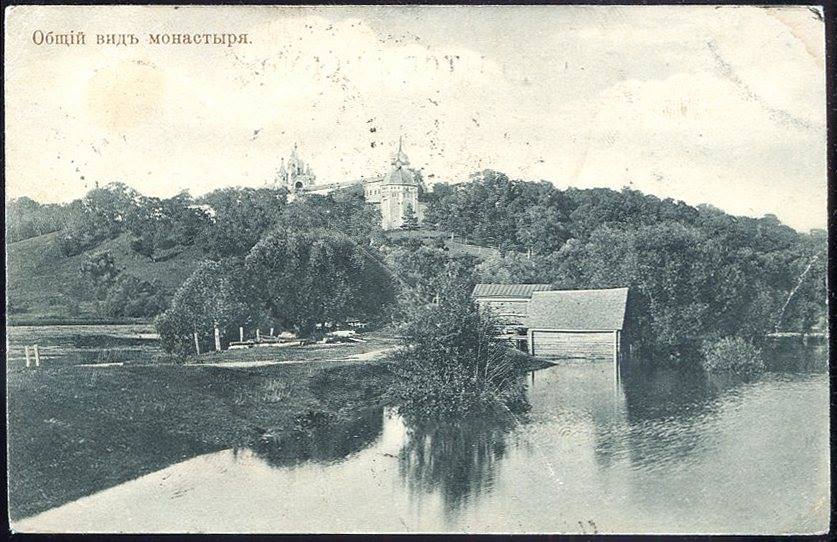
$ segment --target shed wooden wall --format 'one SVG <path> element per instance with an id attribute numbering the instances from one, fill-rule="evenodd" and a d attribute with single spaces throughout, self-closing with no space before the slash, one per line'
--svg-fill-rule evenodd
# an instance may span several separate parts
<path id="1" fill-rule="evenodd" d="M 566 331 L 544 330 L 530 330 L 530 354 L 546 359 L 571 359 L 602 360 L 613 360 L 615 354 L 618 350 L 616 335 L 614 331 Z"/>
<path id="2" fill-rule="evenodd" d="M 482 307 L 491 310 L 495 317 L 503 324 L 516 325 L 521 325 L 525 322 L 529 300 L 527 299 L 508 299 L 486 298 L 477 298 L 477 303 Z"/>

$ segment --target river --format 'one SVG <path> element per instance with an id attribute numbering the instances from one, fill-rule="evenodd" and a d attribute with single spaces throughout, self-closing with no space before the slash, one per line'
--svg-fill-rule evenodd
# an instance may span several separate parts
<path id="1" fill-rule="evenodd" d="M 72 532 L 516 532 L 599 533 L 809 533 L 827 530 L 829 509 L 829 377 L 821 367 L 768 372 L 754 379 L 717 378 L 668 370 L 624 370 L 618 380 L 610 363 L 558 365 L 527 375 L 531 411 L 524 415 L 423 431 L 407 426 L 393 410 L 374 410 L 317 443 L 302 457 L 296 451 L 257 446 L 202 455 L 15 523 L 15 529 Z"/>

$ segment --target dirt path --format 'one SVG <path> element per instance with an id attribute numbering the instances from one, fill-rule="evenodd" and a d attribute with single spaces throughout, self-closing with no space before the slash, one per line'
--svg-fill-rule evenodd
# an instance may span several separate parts
<path id="1" fill-rule="evenodd" d="M 367 352 L 345 356 L 340 358 L 332 358 L 316 360 L 295 360 L 281 361 L 265 360 L 243 361 L 235 361 L 208 363 L 196 363 L 186 365 L 192 367 L 212 367 L 235 368 L 248 368 L 274 365 L 309 364 L 348 361 L 373 361 L 384 357 L 396 349 L 394 345 Z"/>

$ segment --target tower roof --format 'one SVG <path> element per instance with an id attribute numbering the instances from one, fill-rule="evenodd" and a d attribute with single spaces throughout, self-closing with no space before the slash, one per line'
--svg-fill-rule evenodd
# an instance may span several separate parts
<path id="1" fill-rule="evenodd" d="M 382 184 L 387 185 L 404 185 L 417 186 L 418 183 L 413 172 L 406 168 L 409 164 L 409 159 L 403 150 L 402 146 L 403 142 L 400 137 L 397 151 L 393 157 L 392 162 L 393 168 L 390 173 L 385 176 Z"/>

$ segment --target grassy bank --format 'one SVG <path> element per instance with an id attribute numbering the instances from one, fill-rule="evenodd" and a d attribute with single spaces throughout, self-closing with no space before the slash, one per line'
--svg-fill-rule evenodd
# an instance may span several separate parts
<path id="1" fill-rule="evenodd" d="M 324 361 L 320 362 L 243 368 L 166 364 L 161 365 L 85 368 L 57 365 L 36 370 L 9 371 L 7 378 L 10 514 L 13 519 L 25 517 L 159 469 L 195 455 L 236 446 L 251 446 L 267 439 L 280 442 L 314 420 L 333 422 L 350 419 L 381 403 L 391 378 L 388 364 L 380 361 Z"/>

